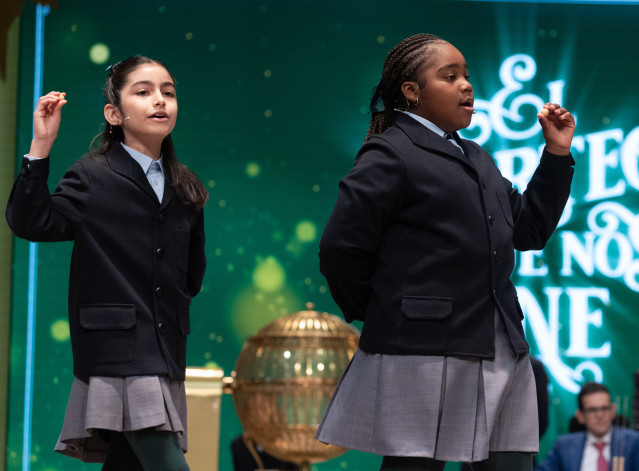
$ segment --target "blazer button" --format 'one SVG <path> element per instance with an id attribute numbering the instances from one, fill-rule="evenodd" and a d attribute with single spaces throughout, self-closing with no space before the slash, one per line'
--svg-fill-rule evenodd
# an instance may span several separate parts
<path id="1" fill-rule="evenodd" d="M 162 259 L 164 256 L 164 250 L 162 248 L 158 248 L 156 251 L 156 254 L 157 258 Z"/>
<path id="2" fill-rule="evenodd" d="M 155 291 L 156 295 L 156 296 L 161 297 L 163 294 L 163 290 L 162 288 L 158 286 Z"/>
<path id="3" fill-rule="evenodd" d="M 164 325 L 161 321 L 159 324 L 158 322 L 158 330 L 162 333 L 164 333 Z"/>
<path id="4" fill-rule="evenodd" d="M 161 213 L 158 215 L 158 219 L 160 223 L 163 223 L 165 221 L 165 217 L 163 213 Z"/>
<path id="5" fill-rule="evenodd" d="M 490 222 L 491 226 L 494 222 L 493 218 L 490 214 L 488 217 L 489 224 Z"/>
<path id="6" fill-rule="evenodd" d="M 499 257 L 497 251 L 493 251 L 493 256 L 495 260 L 498 260 Z"/>

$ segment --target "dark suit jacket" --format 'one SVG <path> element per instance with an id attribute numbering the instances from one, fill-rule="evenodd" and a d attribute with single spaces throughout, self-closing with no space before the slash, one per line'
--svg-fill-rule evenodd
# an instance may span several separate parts
<path id="1" fill-rule="evenodd" d="M 586 442 L 587 436 L 587 432 L 583 431 L 569 434 L 558 437 L 544 461 L 534 471 L 580 471 L 581 463 Z M 613 427 L 611 443 L 611 456 L 625 457 L 625 462 L 624 471 L 639 471 L 639 432 L 632 430 L 623 428 Z M 610 464 L 612 467 L 612 459 Z"/>
<path id="2" fill-rule="evenodd" d="M 232 440 L 231 447 L 234 467 L 234 471 L 254 471 L 259 469 L 259 465 L 247 447 L 242 436 L 239 436 Z M 252 442 L 265 470 L 278 470 L 283 471 L 285 470 L 298 471 L 299 467 L 294 463 L 285 461 L 272 456 L 262 449 L 260 445 Z"/>
<path id="3" fill-rule="evenodd" d="M 454 355 L 494 358 L 494 312 L 498 306 L 514 349 L 521 354 L 528 351 L 521 324 L 522 316 L 515 289 L 509 278 L 514 266 L 514 248 L 523 250 L 543 248 L 556 226 L 569 195 L 573 172 L 571 156 L 555 156 L 545 152 L 525 194 L 519 194 L 501 174 L 489 154 L 472 141 L 461 142 L 469 163 L 455 146 L 407 115 L 398 112 L 395 124 L 383 134 L 374 136 L 362 146 L 353 168 L 341 182 L 338 200 L 320 241 L 320 269 L 327 279 L 332 295 L 347 321 L 364 320 L 359 347 L 368 352 L 394 354 Z"/>
<path id="4" fill-rule="evenodd" d="M 48 190 L 49 159 L 30 161 L 25 158 L 11 194 L 6 214 L 8 223 L 17 236 L 33 241 L 74 241 L 69 287 L 69 319 L 75 375 L 82 377 L 95 376 L 166 375 L 175 380 L 184 380 L 186 361 L 186 337 L 190 331 L 189 309 L 191 297 L 199 292 L 205 268 L 203 214 L 181 203 L 167 180 L 161 205 L 141 168 L 118 143 L 107 154 L 83 158 L 75 162 L 63 177 L 53 195 Z"/>

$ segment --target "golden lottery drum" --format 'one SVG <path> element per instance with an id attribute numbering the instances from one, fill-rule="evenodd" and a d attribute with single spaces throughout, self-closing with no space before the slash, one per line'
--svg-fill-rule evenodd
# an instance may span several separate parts
<path id="1" fill-rule="evenodd" d="M 312 303 L 307 303 L 307 310 L 284 316 L 267 325 L 246 341 L 236 362 L 232 387 L 235 409 L 242 424 L 245 436 L 262 446 L 266 452 L 278 458 L 303 465 L 307 468 L 309 463 L 321 462 L 335 457 L 345 452 L 345 448 L 319 443 L 313 436 L 341 376 L 358 347 L 359 332 L 336 316 L 315 311 Z"/>

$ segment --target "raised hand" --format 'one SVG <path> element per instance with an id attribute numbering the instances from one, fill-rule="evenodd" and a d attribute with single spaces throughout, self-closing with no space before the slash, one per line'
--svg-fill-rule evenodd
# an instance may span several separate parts
<path id="1" fill-rule="evenodd" d="M 52 146 L 57 136 L 61 120 L 61 109 L 67 102 L 66 97 L 66 93 L 53 91 L 40 98 L 37 105 L 34 113 L 33 128 L 34 133 L 29 155 L 33 157 L 43 158 L 48 156 Z"/>
<path id="2" fill-rule="evenodd" d="M 570 148 L 575 130 L 575 120 L 572 114 L 566 109 L 557 104 L 550 103 L 546 103 L 543 108 L 537 115 L 542 128 L 542 132 L 546 143 L 546 149 L 550 152 L 557 155 L 566 155 L 570 153 Z"/>

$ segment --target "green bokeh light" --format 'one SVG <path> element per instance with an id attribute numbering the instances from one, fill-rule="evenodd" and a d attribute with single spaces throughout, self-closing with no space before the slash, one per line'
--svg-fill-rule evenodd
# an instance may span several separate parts
<path id="1" fill-rule="evenodd" d="M 90 48 L 89 53 L 89 57 L 92 62 L 96 64 L 102 64 L 106 63 L 109 59 L 110 55 L 110 50 L 108 46 L 102 43 L 96 43 Z"/>
<path id="2" fill-rule="evenodd" d="M 307 220 L 303 220 L 298 223 L 295 229 L 295 233 L 296 237 L 300 242 L 305 243 L 309 243 L 315 240 L 317 233 L 317 228 L 315 224 L 311 221 Z"/>
<path id="3" fill-rule="evenodd" d="M 69 340 L 70 334 L 69 328 L 69 324 L 67 320 L 57 320 L 51 324 L 50 330 L 52 338 L 58 342 L 64 342 Z"/>
<path id="4" fill-rule="evenodd" d="M 237 339 L 242 342 L 267 324 L 282 316 L 299 310 L 302 304 L 299 298 L 293 290 L 286 286 L 277 292 L 266 293 L 258 290 L 255 286 L 249 286 L 242 289 L 233 299 L 230 315 L 233 331 Z"/>
<path id="5" fill-rule="evenodd" d="M 261 171 L 261 168 L 259 164 L 255 162 L 250 162 L 246 165 L 245 170 L 248 177 L 254 178 L 260 175 Z"/>
<path id="6" fill-rule="evenodd" d="M 267 293 L 273 293 L 279 291 L 284 287 L 286 280 L 286 274 L 282 264 L 273 256 L 269 256 L 265 258 L 258 257 L 256 265 L 252 275 L 253 284 L 257 290 Z"/>

